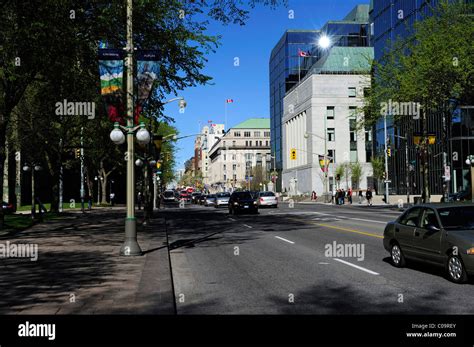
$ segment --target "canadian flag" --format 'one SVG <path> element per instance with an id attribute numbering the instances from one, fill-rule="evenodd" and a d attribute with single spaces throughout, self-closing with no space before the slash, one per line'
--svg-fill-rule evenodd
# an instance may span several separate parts
<path id="1" fill-rule="evenodd" d="M 311 55 L 307 52 L 303 51 L 300 49 L 299 48 L 298 53 L 299 57 L 308 57 Z"/>
<path id="2" fill-rule="evenodd" d="M 228 99 L 227 98 L 226 103 L 233 103 L 233 99 Z"/>

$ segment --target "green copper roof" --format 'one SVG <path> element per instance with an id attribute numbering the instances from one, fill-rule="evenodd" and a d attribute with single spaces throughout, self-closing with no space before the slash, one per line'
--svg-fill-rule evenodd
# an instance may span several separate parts
<path id="1" fill-rule="evenodd" d="M 332 47 L 327 54 L 322 57 L 312 66 L 312 73 L 339 72 L 369 72 L 371 68 L 370 63 L 374 56 L 374 51 L 373 47 Z"/>
<path id="2" fill-rule="evenodd" d="M 270 119 L 268 118 L 251 118 L 247 120 L 236 125 L 236 126 L 232 127 L 232 129 L 269 129 L 270 127 Z"/>

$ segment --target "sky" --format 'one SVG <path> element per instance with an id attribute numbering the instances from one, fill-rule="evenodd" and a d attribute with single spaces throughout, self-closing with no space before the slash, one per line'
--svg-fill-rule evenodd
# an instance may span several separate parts
<path id="1" fill-rule="evenodd" d="M 166 106 L 165 113 L 175 119 L 175 125 L 181 137 L 199 133 L 201 128 L 209 122 L 216 123 L 225 123 L 225 99 L 233 99 L 234 103 L 228 104 L 226 130 L 249 118 L 270 118 L 269 81 L 269 60 L 271 51 L 286 30 L 291 29 L 318 30 L 329 20 L 343 19 L 357 4 L 368 4 L 369 0 L 288 0 L 288 7 L 281 6 L 274 10 L 265 6 L 256 6 L 250 13 L 246 26 L 232 25 L 225 26 L 212 21 L 206 33 L 214 35 L 222 35 L 221 43 L 217 51 L 206 56 L 208 62 L 202 73 L 213 77 L 212 85 L 199 86 L 185 89 L 178 94 L 187 100 L 187 107 L 184 113 L 179 113 L 177 103 L 172 103 Z M 194 155 L 194 136 L 177 141 L 177 169 L 183 169 L 185 161 Z M 234 62 L 237 56 L 240 65 L 235 66 Z M 294 15 L 293 19 L 289 18 L 290 9 Z"/>

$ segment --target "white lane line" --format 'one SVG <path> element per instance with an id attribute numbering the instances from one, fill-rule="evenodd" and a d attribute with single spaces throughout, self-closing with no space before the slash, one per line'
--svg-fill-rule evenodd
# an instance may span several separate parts
<path id="1" fill-rule="evenodd" d="M 232 221 L 236 221 L 236 220 L 232 218 L 227 218 Z"/>
<path id="2" fill-rule="evenodd" d="M 324 265 L 329 265 L 329 263 L 323 262 L 319 262 L 319 264 Z"/>
<path id="3" fill-rule="evenodd" d="M 366 272 L 373 275 L 378 275 L 380 274 L 373 271 L 367 269 L 351 263 L 337 258 L 333 259 L 340 262 L 358 269 Z"/>
<path id="4" fill-rule="evenodd" d="M 276 236 L 274 237 L 289 243 L 294 244 L 295 242 L 288 240 L 278 236 Z"/>
<path id="5" fill-rule="evenodd" d="M 253 227 L 246 224 L 242 224 L 248 228 L 252 228 Z"/>

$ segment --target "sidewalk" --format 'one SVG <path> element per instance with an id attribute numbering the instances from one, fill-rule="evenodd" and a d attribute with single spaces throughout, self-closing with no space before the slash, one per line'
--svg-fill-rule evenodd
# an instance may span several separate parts
<path id="1" fill-rule="evenodd" d="M 38 261 L 32 261 L 28 258 L 0 258 L 0 314 L 175 314 L 175 305 L 164 219 L 155 217 L 148 227 L 137 226 L 138 241 L 145 255 L 138 257 L 120 257 L 119 251 L 124 238 L 124 225 L 125 209 L 97 208 L 83 214 L 79 211 L 72 211 L 65 213 L 63 218 L 36 225 L 13 236 L 5 235 L 0 236 L 0 244 L 38 244 Z"/>

